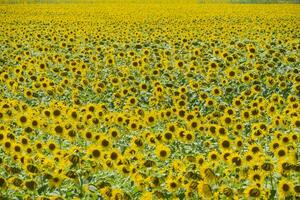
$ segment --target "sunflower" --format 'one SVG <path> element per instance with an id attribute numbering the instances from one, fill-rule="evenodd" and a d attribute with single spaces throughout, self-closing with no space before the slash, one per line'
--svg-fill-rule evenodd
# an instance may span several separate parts
<path id="1" fill-rule="evenodd" d="M 54 125 L 53 126 L 53 132 L 56 134 L 61 136 L 64 135 L 65 129 L 64 125 L 60 122 L 58 122 Z"/>
<path id="2" fill-rule="evenodd" d="M 110 149 L 112 143 L 109 138 L 105 136 L 101 136 L 100 141 L 99 139 L 99 143 L 102 149 Z"/>
<path id="3" fill-rule="evenodd" d="M 207 93 L 203 91 L 202 92 L 201 91 L 199 95 L 200 99 L 200 100 L 204 100 L 204 101 L 209 97 Z"/>
<path id="4" fill-rule="evenodd" d="M 300 185 L 297 183 L 295 183 L 293 189 L 293 193 L 294 193 L 296 197 L 300 196 Z M 1 187 L 1 186 L 0 185 L 0 187 Z"/>
<path id="5" fill-rule="evenodd" d="M 280 158 L 282 158 L 286 156 L 287 156 L 288 153 L 285 147 L 280 147 L 276 149 L 275 154 L 276 155 Z"/>
<path id="6" fill-rule="evenodd" d="M 58 144 L 57 146 L 56 142 L 50 140 L 50 141 L 47 142 L 47 147 L 50 152 L 54 152 L 58 150 Z"/>
<path id="7" fill-rule="evenodd" d="M 241 117 L 243 121 L 247 121 L 250 120 L 251 115 L 249 110 L 243 110 L 241 113 Z"/>
<path id="8" fill-rule="evenodd" d="M 291 161 L 289 156 L 281 159 L 280 159 L 277 166 L 278 166 L 278 172 L 279 172 L 283 175 L 285 175 L 289 173 L 293 168 L 293 167 L 296 163 L 298 161 L 294 162 L 292 159 Z"/>
<path id="9" fill-rule="evenodd" d="M 24 147 L 28 146 L 30 142 L 29 138 L 25 137 L 27 136 L 22 136 L 19 140 L 21 145 Z"/>
<path id="10" fill-rule="evenodd" d="M 7 182 L 11 185 L 13 189 L 18 190 L 23 188 L 24 184 L 24 182 L 21 178 L 12 176 L 12 177 L 9 178 Z"/>
<path id="11" fill-rule="evenodd" d="M 199 182 L 197 189 L 198 187 L 198 192 L 199 196 L 203 198 L 208 199 L 213 197 L 213 192 L 212 188 L 207 182 L 201 181 L 200 180 L 200 184 Z"/>
<path id="12" fill-rule="evenodd" d="M 231 142 L 229 138 L 227 137 L 221 137 L 218 142 L 219 144 L 219 148 L 222 150 L 228 149 L 227 150 L 231 148 Z"/>
<path id="13" fill-rule="evenodd" d="M 257 155 L 256 157 L 251 151 L 247 151 L 243 156 L 243 161 L 241 162 L 246 163 L 247 163 L 248 166 L 252 166 L 253 165 L 258 163 L 255 163 L 257 159 Z"/>
<path id="14" fill-rule="evenodd" d="M 216 101 L 214 99 L 210 98 L 206 98 L 205 103 L 206 106 L 210 107 L 214 107 L 216 103 Z"/>
<path id="15" fill-rule="evenodd" d="M 167 190 L 170 192 L 176 192 L 180 186 L 179 182 L 175 179 L 170 177 L 171 178 L 167 178 L 166 185 Z"/>
<path id="16" fill-rule="evenodd" d="M 23 150 L 22 151 L 22 146 L 20 144 L 16 143 L 14 145 L 13 143 L 12 149 L 13 153 L 18 155 L 22 155 L 21 154 Z"/>
<path id="17" fill-rule="evenodd" d="M 243 165 L 243 161 L 241 155 L 238 153 L 235 153 L 231 154 L 229 159 L 232 166 L 237 167 L 241 167 Z"/>
<path id="18" fill-rule="evenodd" d="M 124 191 L 122 191 L 122 190 L 118 188 L 114 188 L 113 190 L 112 188 L 111 199 L 125 199 L 126 197 Z"/>
<path id="19" fill-rule="evenodd" d="M 35 116 L 31 118 L 30 117 L 28 124 L 31 128 L 36 129 L 36 128 L 40 128 L 41 123 L 41 119 L 39 117 Z"/>
<path id="20" fill-rule="evenodd" d="M 132 120 L 129 120 L 128 126 L 129 130 L 134 130 L 135 131 L 141 128 L 141 124 L 137 121 L 139 120 L 134 119 L 130 119 Z"/>
<path id="21" fill-rule="evenodd" d="M 75 141 L 78 134 L 74 129 L 69 129 L 66 134 L 68 140 L 73 141 Z"/>
<path id="22" fill-rule="evenodd" d="M 236 70 L 232 68 L 227 68 L 225 71 L 226 77 L 228 77 L 230 79 L 234 79 L 238 74 Z"/>
<path id="23" fill-rule="evenodd" d="M 113 139 L 117 139 L 121 136 L 120 133 L 119 129 L 115 128 L 110 128 L 108 132 L 109 132 L 109 134 Z"/>
<path id="24" fill-rule="evenodd" d="M 129 97 L 127 101 L 127 105 L 128 105 L 132 106 L 137 105 L 138 101 L 137 98 L 132 96 L 133 97 Z"/>
<path id="25" fill-rule="evenodd" d="M 167 132 L 163 133 L 163 140 L 168 143 L 169 142 L 173 141 L 175 138 L 174 133 L 169 131 L 165 131 Z"/>
<path id="26" fill-rule="evenodd" d="M 217 71 L 219 66 L 217 62 L 213 61 L 211 61 L 208 65 L 210 71 Z"/>
<path id="27" fill-rule="evenodd" d="M 29 120 L 31 117 L 31 116 L 24 113 L 22 114 L 18 114 L 16 117 L 17 121 L 16 122 L 19 126 L 23 126 L 23 127 L 28 125 Z"/>
<path id="28" fill-rule="evenodd" d="M 194 141 L 195 139 L 195 133 L 191 131 L 187 131 L 184 135 L 184 141 L 189 143 Z"/>
<path id="29" fill-rule="evenodd" d="M 102 152 L 99 146 L 93 145 L 89 146 L 89 147 L 87 151 L 87 154 L 90 159 L 98 160 L 102 158 L 101 157 Z"/>
<path id="30" fill-rule="evenodd" d="M 35 94 L 29 89 L 25 89 L 24 92 L 24 96 L 29 99 L 33 98 L 33 94 Z"/>
<path id="31" fill-rule="evenodd" d="M 53 174 L 52 175 L 49 181 L 49 183 L 50 187 L 57 188 L 61 185 L 65 178 L 64 177 L 62 174 L 55 173 Z"/>
<path id="32" fill-rule="evenodd" d="M 221 89 L 218 87 L 216 86 L 212 88 L 211 92 L 213 96 L 221 96 L 223 93 Z"/>
<path id="33" fill-rule="evenodd" d="M 152 193 L 153 192 L 147 191 L 143 191 L 143 193 L 141 195 L 140 200 L 147 200 L 155 198 L 154 197 Z"/>
<path id="34" fill-rule="evenodd" d="M 148 85 L 145 83 L 140 83 L 140 85 L 139 86 L 141 90 L 146 91 L 148 90 Z"/>
<path id="35" fill-rule="evenodd" d="M 216 176 L 215 171 L 213 167 L 211 166 L 214 165 L 210 162 L 205 162 L 200 168 L 200 172 L 203 178 L 204 176 L 205 180 L 211 183 L 214 183 L 217 179 L 217 174 Z"/>
<path id="36" fill-rule="evenodd" d="M 247 73 L 246 73 L 242 75 L 241 80 L 243 83 L 250 83 L 252 80 L 251 76 Z"/>
<path id="37" fill-rule="evenodd" d="M 176 63 L 176 67 L 181 69 L 182 68 L 184 67 L 184 62 L 181 60 L 177 60 Z"/>
<path id="38" fill-rule="evenodd" d="M 121 154 L 120 153 L 117 149 L 113 149 L 108 152 L 109 159 L 116 163 L 118 163 L 118 162 L 121 158 Z"/>
<path id="39" fill-rule="evenodd" d="M 144 142 L 142 138 L 137 136 L 134 136 L 131 140 L 131 145 L 136 147 L 137 148 L 143 148 L 144 146 Z"/>
<path id="40" fill-rule="evenodd" d="M 226 114 L 225 114 L 221 117 L 221 121 L 222 125 L 223 125 L 227 127 L 231 127 L 235 122 L 234 118 L 233 117 L 233 116 Z"/>
<path id="41" fill-rule="evenodd" d="M 145 116 L 145 120 L 147 124 L 147 125 L 151 125 L 155 124 L 156 120 L 157 122 L 157 117 L 155 113 L 153 112 L 148 112 Z"/>
<path id="42" fill-rule="evenodd" d="M 247 187 L 245 191 L 245 194 L 247 198 L 258 199 L 260 199 L 261 196 L 263 196 L 263 191 L 260 189 L 262 188 L 260 188 L 255 185 L 251 185 Z"/>
<path id="43" fill-rule="evenodd" d="M 239 133 L 243 132 L 244 128 L 245 128 L 243 123 L 241 122 L 236 122 L 234 125 L 233 129 L 237 132 Z"/>
<path id="44" fill-rule="evenodd" d="M 231 153 L 232 154 L 233 153 L 231 149 L 229 150 L 225 150 L 227 149 L 223 150 L 222 149 L 221 156 L 223 159 L 225 163 L 230 164 Z"/>
<path id="45" fill-rule="evenodd" d="M 190 130 L 194 130 L 194 131 L 199 129 L 199 127 L 200 125 L 198 120 L 194 119 L 194 120 L 189 121 L 187 125 L 187 128 Z"/>
<path id="46" fill-rule="evenodd" d="M 39 171 L 38 167 L 36 165 L 29 163 L 28 163 L 24 165 L 26 172 L 30 174 L 37 174 Z"/>
<path id="47" fill-rule="evenodd" d="M 162 144 L 158 144 L 156 147 L 155 152 L 157 157 L 161 160 L 165 160 L 170 156 L 171 152 L 171 151 L 168 146 Z"/>
<path id="48" fill-rule="evenodd" d="M 8 140 L 4 141 L 3 142 L 4 149 L 7 153 L 11 152 L 12 148 L 12 147 L 14 144 L 12 141 Z"/>
<path id="49" fill-rule="evenodd" d="M 5 189 L 7 184 L 6 183 L 6 179 L 1 176 L 0 179 L 0 187 L 1 189 Z"/>
<path id="50" fill-rule="evenodd" d="M 232 198 L 235 194 L 235 192 L 233 188 L 223 185 L 220 187 L 220 191 L 221 195 L 224 195 L 226 199 L 227 198 Z"/>
<path id="51" fill-rule="evenodd" d="M 257 171 L 251 171 L 248 176 L 250 180 L 254 183 L 260 183 L 258 184 L 263 185 L 264 181 L 266 177 L 266 175 L 263 171 L 259 170 L 255 170 Z"/>
<path id="52" fill-rule="evenodd" d="M 293 191 L 293 185 L 291 181 L 285 178 L 281 178 L 283 179 L 279 180 L 278 185 L 278 190 L 279 198 L 282 199 L 286 198 L 287 197 L 292 195 Z"/>
<path id="53" fill-rule="evenodd" d="M 298 118 L 293 118 L 291 122 L 292 127 L 295 128 L 300 129 L 300 122 L 299 118 L 297 119 Z"/>

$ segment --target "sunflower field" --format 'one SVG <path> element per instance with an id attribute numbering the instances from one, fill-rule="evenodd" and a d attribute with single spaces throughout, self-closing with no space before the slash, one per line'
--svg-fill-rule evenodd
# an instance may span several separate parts
<path id="1" fill-rule="evenodd" d="M 0 200 L 46 200 L 77 199 L 106 200 L 207 199 L 300 199 L 300 42 L 300 4 L 202 4 L 189 1 L 140 3 L 136 1 L 129 3 L 109 2 L 86 4 L 79 3 L 59 4 L 0 4 Z"/>

